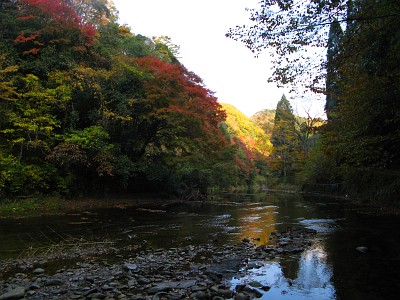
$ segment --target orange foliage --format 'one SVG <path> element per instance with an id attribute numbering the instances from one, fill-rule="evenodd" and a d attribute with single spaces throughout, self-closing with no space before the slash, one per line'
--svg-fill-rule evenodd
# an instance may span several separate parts
<path id="1" fill-rule="evenodd" d="M 224 121 L 226 116 L 224 111 L 211 91 L 205 88 L 200 77 L 189 71 L 181 65 L 177 64 L 170 64 L 154 57 L 143 57 L 136 60 L 138 66 L 141 71 L 145 72 L 149 78 L 144 82 L 145 88 L 145 95 L 143 101 L 152 110 L 147 114 L 152 118 L 163 121 L 173 129 L 179 128 L 181 137 L 190 137 L 192 141 L 197 142 L 197 147 L 208 147 L 207 145 L 214 144 L 213 150 L 218 150 L 219 147 L 226 145 L 226 141 L 219 129 L 219 124 Z"/>

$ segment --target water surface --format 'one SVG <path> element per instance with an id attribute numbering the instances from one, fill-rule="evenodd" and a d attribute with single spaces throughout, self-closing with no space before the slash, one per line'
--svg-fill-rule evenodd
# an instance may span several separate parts
<path id="1" fill-rule="evenodd" d="M 13 220 L 0 218 L 0 260 L 18 257 L 24 251 L 30 248 L 43 247 L 59 242 L 69 237 L 95 241 L 114 241 L 115 247 L 144 249 L 150 247 L 155 249 L 214 243 L 220 244 L 240 242 L 244 238 L 249 238 L 260 245 L 268 243 L 271 233 L 276 230 L 282 231 L 291 226 L 302 226 L 316 230 L 318 233 L 307 250 L 300 254 L 286 256 L 270 261 L 263 261 L 261 268 L 251 270 L 246 276 L 230 280 L 233 285 L 255 281 L 270 287 L 270 291 L 263 291 L 262 299 L 285 299 L 289 300 L 306 299 L 387 299 L 395 298 L 400 290 L 400 246 L 399 219 L 392 217 L 377 217 L 360 214 L 352 205 L 331 199 L 305 198 L 299 195 L 280 195 L 259 194 L 255 195 L 231 195 L 217 201 L 180 203 L 153 206 L 98 209 L 81 212 L 73 212 L 60 216 L 50 216 Z M 368 251 L 364 254 L 355 249 L 360 246 L 368 247 Z"/>

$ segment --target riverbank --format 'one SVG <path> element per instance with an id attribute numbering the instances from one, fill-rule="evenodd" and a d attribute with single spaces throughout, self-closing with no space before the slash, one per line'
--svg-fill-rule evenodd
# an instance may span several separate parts
<path id="1" fill-rule="evenodd" d="M 123 197 L 119 196 L 99 198 L 82 198 L 66 199 L 58 197 L 27 197 L 8 200 L 0 202 L 0 218 L 21 218 L 48 215 L 56 215 L 76 211 L 82 211 L 91 209 L 106 208 L 123 208 L 147 205 L 163 205 L 173 203 L 182 202 L 182 200 L 174 198 L 164 198 L 150 194 L 144 195 L 137 195 L 130 197 Z"/>
<path id="2" fill-rule="evenodd" d="M 274 232 L 269 243 L 258 247 L 249 237 L 234 245 L 219 245 L 216 239 L 207 244 L 165 249 L 146 248 L 145 244 L 137 245 L 137 248 L 119 249 L 113 248 L 112 244 L 93 245 L 76 253 L 76 249 L 63 254 L 64 260 L 69 259 L 74 261 L 73 266 L 65 267 L 61 264 L 59 269 L 54 269 L 54 262 L 60 259 L 59 255 L 48 256 L 44 255 L 25 260 L 13 260 L 0 263 L 0 267 L 6 276 L 0 280 L 0 300 L 15 299 L 139 299 L 147 300 L 152 299 L 234 299 L 238 300 L 259 298 L 271 288 L 258 282 L 251 282 L 234 286 L 230 285 L 230 279 L 243 277 L 251 269 L 258 268 L 266 261 L 270 261 L 285 255 L 292 255 L 302 252 L 309 246 L 316 232 L 301 226 L 289 228 L 283 232 Z"/>

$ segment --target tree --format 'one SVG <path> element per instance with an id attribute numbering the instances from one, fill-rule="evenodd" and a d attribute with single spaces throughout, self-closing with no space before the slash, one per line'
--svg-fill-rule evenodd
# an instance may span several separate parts
<path id="1" fill-rule="evenodd" d="M 116 8 L 114 6 L 111 1 L 105 0 L 65 0 L 66 3 L 75 9 L 75 10 L 81 19 L 83 23 L 88 24 L 93 24 L 97 28 L 110 22 L 116 22 L 117 18 Z"/>
<path id="2" fill-rule="evenodd" d="M 91 24 L 85 24 L 74 9 L 65 2 L 61 0 L 21 0 L 19 5 L 20 15 L 17 19 L 19 21 L 20 31 L 19 35 L 14 39 L 14 43 L 23 57 L 28 55 L 37 56 L 45 48 L 54 46 L 59 49 L 65 46 L 73 48 L 76 51 L 81 51 L 83 47 L 90 46 L 94 40 L 95 30 Z"/>
<path id="3" fill-rule="evenodd" d="M 236 148 L 230 144 L 223 129 L 226 114 L 213 92 L 207 89 L 200 77 L 186 69 L 176 58 L 179 49 L 168 37 L 152 38 L 133 34 L 128 27 L 116 23 L 116 14 L 110 0 L 30 0 L 4 1 L 0 2 L 0 127 L 0 195 L 11 196 L 53 192 L 71 196 L 127 191 L 150 191 L 174 193 L 187 198 L 204 197 L 210 187 L 226 187 L 251 177 L 255 168 L 250 151 L 241 145 Z M 255 146 L 261 141 L 255 139 L 248 142 Z M 242 169 L 235 161 L 239 156 L 242 163 Z"/>
<path id="4" fill-rule="evenodd" d="M 235 160 L 240 180 L 237 185 L 246 185 L 249 189 L 254 185 L 265 183 L 267 174 L 267 156 L 271 153 L 272 147 L 269 136 L 265 133 L 261 127 L 256 125 L 252 120 L 239 111 L 234 106 L 227 104 L 222 104 L 227 114 L 227 117 L 224 126 L 228 138 L 233 146 Z"/>
<path id="5" fill-rule="evenodd" d="M 343 27 L 357 23 L 356 27 L 372 22 L 388 19 L 395 20 L 398 16 L 398 1 L 382 1 L 379 5 L 377 1 L 369 0 L 360 0 L 352 1 L 346 0 L 316 1 L 312 0 L 304 1 L 282 0 L 263 0 L 259 2 L 259 8 L 250 10 L 250 20 L 254 23 L 250 26 L 244 25 L 230 29 L 226 36 L 242 42 L 255 53 L 265 49 L 270 50 L 273 58 L 274 71 L 270 80 L 280 85 L 291 84 L 294 89 L 301 85 L 316 92 L 324 92 L 325 88 L 326 64 L 326 56 L 321 55 L 327 47 L 329 36 L 329 28 L 331 24 L 338 23 Z M 350 37 L 345 42 L 351 44 L 354 52 L 358 49 L 368 47 L 368 45 L 358 43 Z M 386 10 L 374 11 L 377 6 L 390 8 Z"/>
<path id="6" fill-rule="evenodd" d="M 221 155 L 227 144 L 219 128 L 220 123 L 224 120 L 225 114 L 212 92 L 205 88 L 201 79 L 193 73 L 188 71 L 182 65 L 171 64 L 154 57 L 137 58 L 139 68 L 147 79 L 143 83 L 143 94 L 134 104 L 135 115 L 133 117 L 135 127 L 131 127 L 129 131 L 134 130 L 137 139 L 136 143 L 131 145 L 131 151 L 135 156 L 137 160 L 141 160 L 141 169 L 149 175 L 161 182 L 168 183 L 172 187 L 178 183 L 184 184 L 187 180 L 192 181 L 191 177 L 202 178 L 199 182 L 203 193 L 205 187 L 210 184 L 210 177 L 206 175 L 212 173 L 213 164 Z M 159 167 L 163 165 L 167 167 L 164 171 Z"/>
<path id="7" fill-rule="evenodd" d="M 335 21 L 330 25 L 328 40 L 327 56 L 326 77 L 326 102 L 325 109 L 328 119 L 332 118 L 334 114 L 334 111 L 338 104 L 338 99 L 340 91 L 341 78 L 340 77 L 339 72 L 336 67 L 337 63 L 338 56 L 341 54 L 339 49 L 342 41 L 343 36 L 343 32 L 339 22 Z"/>
<path id="8" fill-rule="evenodd" d="M 274 168 L 278 173 L 279 177 L 283 177 L 285 183 L 289 176 L 293 175 L 293 168 L 296 158 L 296 153 L 298 145 L 298 141 L 295 126 L 296 122 L 291 105 L 284 94 L 277 105 L 274 122 L 274 127 L 272 133 L 271 141 L 273 145 L 272 155 Z"/>
<path id="9" fill-rule="evenodd" d="M 159 37 L 153 37 L 153 41 L 155 42 L 156 46 L 156 50 L 160 53 L 160 57 L 161 59 L 165 59 L 170 62 L 177 62 L 177 58 L 179 58 L 179 56 L 180 46 L 173 43 L 171 38 L 168 36 L 161 36 Z"/>
<path id="10" fill-rule="evenodd" d="M 320 92 L 324 90 L 325 77 L 326 57 L 320 54 L 326 48 L 329 26 L 336 20 L 341 23 L 346 22 L 347 0 L 323 1 L 316 1 L 312 0 L 306 1 L 278 0 L 274 1 L 262 0 L 258 9 L 252 9 L 250 20 L 256 24 L 249 26 L 238 26 L 228 31 L 227 36 L 242 42 L 255 53 L 265 49 L 269 49 L 273 58 L 274 71 L 270 80 L 280 85 L 291 84 L 294 89 L 301 85 L 314 91 Z"/>

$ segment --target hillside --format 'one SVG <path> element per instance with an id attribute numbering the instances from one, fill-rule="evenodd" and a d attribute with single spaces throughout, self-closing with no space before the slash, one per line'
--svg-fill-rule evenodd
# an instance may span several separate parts
<path id="1" fill-rule="evenodd" d="M 258 112 L 251 117 L 250 120 L 264 131 L 267 135 L 269 137 L 271 136 L 274 125 L 275 110 L 273 109 L 265 109 L 263 110 Z"/>
<path id="2" fill-rule="evenodd" d="M 254 122 L 248 117 L 241 112 L 232 105 L 224 103 L 220 103 L 225 111 L 226 111 L 227 115 L 226 123 L 228 127 L 228 131 L 230 135 L 238 138 L 241 142 L 245 144 L 248 149 L 255 153 L 259 153 L 263 156 L 267 156 L 271 153 L 272 145 L 267 134 L 263 130 L 263 129 Z M 273 119 L 272 122 L 273 125 Z"/>

